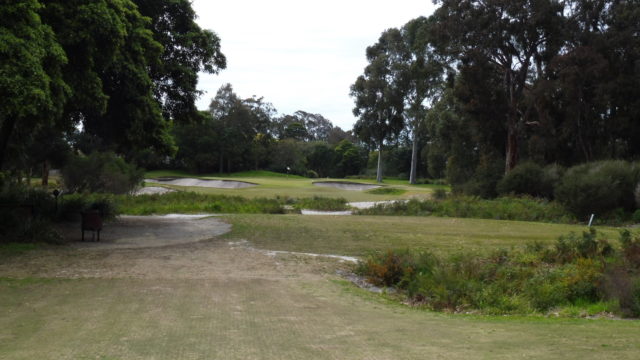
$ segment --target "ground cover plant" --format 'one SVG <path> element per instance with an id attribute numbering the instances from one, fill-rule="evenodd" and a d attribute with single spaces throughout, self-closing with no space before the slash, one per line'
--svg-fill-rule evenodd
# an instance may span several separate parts
<path id="1" fill-rule="evenodd" d="M 573 223 L 577 221 L 575 217 L 563 208 L 560 204 L 546 200 L 527 197 L 503 197 L 495 199 L 482 199 L 477 197 L 463 196 L 455 196 L 449 197 L 441 195 L 436 198 L 423 200 L 413 199 L 406 202 L 395 202 L 378 204 L 372 208 L 360 210 L 356 213 L 364 215 L 423 216 L 433 216 L 489 219 L 504 220 L 537 221 L 559 223 Z"/>
<path id="2" fill-rule="evenodd" d="M 419 252 L 390 250 L 371 255 L 357 267 L 357 272 L 374 284 L 400 289 L 412 303 L 425 306 L 431 309 L 458 312 L 476 311 L 492 314 L 519 314 L 561 312 L 563 307 L 570 307 L 569 314 L 593 315 L 593 311 L 610 312 L 627 317 L 640 317 L 640 237 L 631 235 L 628 231 L 621 231 L 619 248 L 615 248 L 611 242 L 599 236 L 594 228 L 579 235 L 572 233 L 561 237 L 551 246 L 535 243 L 516 250 L 498 250 L 486 255 L 469 252 L 463 252 L 440 256 L 427 251 Z"/>

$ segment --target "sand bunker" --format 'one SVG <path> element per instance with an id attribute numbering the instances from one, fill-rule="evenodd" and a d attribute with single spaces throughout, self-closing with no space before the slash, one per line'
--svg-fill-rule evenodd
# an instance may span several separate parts
<path id="1" fill-rule="evenodd" d="M 145 182 L 159 183 L 169 185 L 193 187 L 203 187 L 227 189 L 238 189 L 252 187 L 257 186 L 257 184 L 247 182 L 227 180 L 207 180 L 191 178 L 161 178 L 157 179 L 145 179 Z"/>
<path id="2" fill-rule="evenodd" d="M 332 181 L 326 181 L 322 182 L 314 182 L 313 185 L 323 187 L 330 187 L 339 189 L 343 190 L 354 191 L 361 191 L 374 189 L 382 187 L 380 185 L 376 185 L 359 183 L 350 182 Z"/>
<path id="3" fill-rule="evenodd" d="M 171 192 L 174 192 L 175 190 L 167 188 L 150 186 L 151 187 L 145 187 L 141 188 L 134 192 L 134 195 L 146 195 L 159 194 L 163 194 Z"/>

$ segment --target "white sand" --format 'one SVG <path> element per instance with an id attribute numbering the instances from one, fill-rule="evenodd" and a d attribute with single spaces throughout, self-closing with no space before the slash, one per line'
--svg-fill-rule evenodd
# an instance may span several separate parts
<path id="1" fill-rule="evenodd" d="M 329 181 L 327 182 L 314 182 L 313 185 L 323 187 L 330 187 L 339 189 L 343 190 L 354 191 L 361 191 L 374 189 L 382 187 L 378 185 L 347 182 Z"/>
<path id="2" fill-rule="evenodd" d="M 134 192 L 134 195 L 139 195 L 158 194 L 162 194 L 170 192 L 174 192 L 175 190 L 162 187 L 159 187 L 152 186 L 148 187 L 144 187 Z"/>
<path id="3" fill-rule="evenodd" d="M 250 187 L 257 186 L 257 184 L 239 181 L 225 180 L 207 180 L 191 178 L 173 178 L 171 179 L 145 179 L 145 182 L 155 183 L 179 186 L 196 187 L 223 188 L 221 189 L 235 189 L 246 188 Z"/>
<path id="4" fill-rule="evenodd" d="M 368 209 L 380 204 L 391 204 L 397 202 L 404 202 L 407 200 L 390 200 L 386 201 L 366 202 L 353 202 L 346 204 L 349 206 L 358 209 Z"/>
<path id="5" fill-rule="evenodd" d="M 327 211 L 307 210 L 304 209 L 300 211 L 302 215 L 320 215 L 339 216 L 352 215 L 352 211 Z"/>

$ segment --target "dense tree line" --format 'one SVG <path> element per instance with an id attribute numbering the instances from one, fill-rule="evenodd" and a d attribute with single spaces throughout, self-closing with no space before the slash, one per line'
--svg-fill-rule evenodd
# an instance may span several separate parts
<path id="1" fill-rule="evenodd" d="M 176 157 L 163 165 L 173 168 L 181 168 L 191 172 L 206 173 L 216 172 L 223 173 L 263 169 L 314 177 L 357 175 L 365 168 L 367 160 L 367 151 L 357 144 L 349 132 L 344 131 L 319 114 L 298 111 L 293 114 L 278 116 L 276 109 L 262 98 L 254 97 L 243 99 L 236 94 L 230 84 L 225 84 L 217 92 L 216 96 L 212 99 L 209 110 L 200 112 L 198 121 L 188 123 L 176 124 L 173 131 L 178 147 Z M 149 165 L 156 167 L 163 166 L 161 159 L 156 159 L 159 163 Z"/>
<path id="2" fill-rule="evenodd" d="M 495 184 L 522 161 L 566 166 L 603 159 L 636 160 L 640 155 L 640 36 L 640 4 L 636 1 L 537 0 L 497 1 L 471 0 L 457 1 L 437 0 L 439 6 L 431 17 L 415 19 L 399 29 L 390 29 L 384 32 L 377 43 L 367 49 L 368 65 L 352 87 L 355 106 L 354 113 L 360 117 L 353 130 L 360 139 L 378 149 L 417 146 L 413 163 L 419 163 L 421 175 L 434 178 L 447 177 L 452 184 L 469 189 L 481 195 L 495 194 Z"/>

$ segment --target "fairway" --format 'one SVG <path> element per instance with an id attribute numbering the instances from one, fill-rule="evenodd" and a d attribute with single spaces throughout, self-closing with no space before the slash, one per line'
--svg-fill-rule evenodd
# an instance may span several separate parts
<path id="1" fill-rule="evenodd" d="M 404 191 L 401 195 L 388 194 L 380 195 L 364 191 L 352 191 L 328 187 L 323 187 L 312 185 L 317 181 L 346 181 L 343 179 L 312 179 L 291 175 L 278 174 L 264 171 L 239 173 L 229 175 L 201 176 L 175 171 L 154 171 L 146 173 L 146 178 L 169 177 L 179 177 L 205 179 L 233 180 L 258 184 L 258 186 L 241 189 L 224 189 L 168 185 L 160 183 L 147 182 L 148 187 L 160 185 L 177 190 L 219 195 L 240 196 L 250 198 L 262 197 L 271 198 L 277 197 L 284 198 L 307 198 L 316 196 L 336 198 L 342 197 L 350 202 L 391 200 L 417 198 L 428 198 L 435 188 L 445 188 L 444 186 L 432 185 L 409 185 L 408 181 L 392 180 L 386 180 L 383 185 Z M 347 181 L 357 183 L 375 184 L 375 180 L 356 180 L 347 180 Z"/>
<path id="2" fill-rule="evenodd" d="M 233 227 L 232 233 L 205 241 L 141 248 L 77 247 L 46 247 L 4 257 L 0 263 L 0 359 L 424 359 L 505 359 L 528 358 L 563 359 L 636 359 L 640 349 L 640 322 L 629 321 L 450 315 L 409 308 L 353 286 L 336 274 L 336 270 L 347 270 L 352 266 L 335 259 L 283 253 L 274 254 L 266 250 L 280 250 L 361 255 L 369 249 L 410 246 L 442 252 L 515 246 L 534 240 L 548 242 L 569 230 L 579 231 L 584 228 L 573 226 L 480 220 L 380 217 L 311 217 L 288 215 L 235 215 L 225 218 Z"/>
<path id="3" fill-rule="evenodd" d="M 224 237 L 236 239 L 246 239 L 259 248 L 274 250 L 362 256 L 373 250 L 384 251 L 388 249 L 417 249 L 443 253 L 466 251 L 490 251 L 502 248 L 519 247 L 535 242 L 551 245 L 560 236 L 572 232 L 579 233 L 589 230 L 586 226 L 513 221 L 432 217 L 387 216 L 338 216 L 256 215 L 230 215 L 225 218 L 233 225 L 233 231 Z M 617 239 L 619 233 L 612 228 L 600 228 L 599 230 L 613 240 Z"/>

